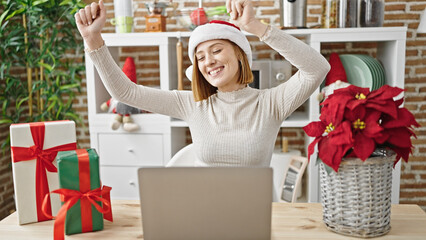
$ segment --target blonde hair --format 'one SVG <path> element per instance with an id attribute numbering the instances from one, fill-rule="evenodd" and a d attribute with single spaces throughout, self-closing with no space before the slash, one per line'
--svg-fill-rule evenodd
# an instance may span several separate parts
<path id="1" fill-rule="evenodd" d="M 206 99 L 217 92 L 217 87 L 212 86 L 204 77 L 201 73 L 198 68 L 198 64 L 197 59 L 194 52 L 194 60 L 192 77 L 192 81 L 191 85 L 195 101 L 201 101 Z M 232 45 L 237 58 L 239 61 L 239 75 L 238 84 L 248 84 L 253 82 L 253 76 L 247 57 L 245 53 L 239 46 L 232 42 L 227 40 Z"/>

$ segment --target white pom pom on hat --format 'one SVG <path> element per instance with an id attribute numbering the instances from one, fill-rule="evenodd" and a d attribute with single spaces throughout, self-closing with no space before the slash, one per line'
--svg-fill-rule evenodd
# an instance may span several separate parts
<path id="1" fill-rule="evenodd" d="M 194 61 L 194 52 L 196 48 L 200 43 L 211 40 L 219 39 L 223 39 L 228 40 L 234 43 L 242 49 L 245 53 L 247 57 L 250 67 L 252 66 L 252 53 L 250 45 L 245 35 L 238 27 L 231 23 L 224 21 L 214 20 L 208 23 L 197 27 L 191 34 L 188 45 L 188 55 L 192 64 Z M 185 73 L 190 81 L 192 77 L 192 72 L 193 66 L 191 65 L 186 71 Z"/>

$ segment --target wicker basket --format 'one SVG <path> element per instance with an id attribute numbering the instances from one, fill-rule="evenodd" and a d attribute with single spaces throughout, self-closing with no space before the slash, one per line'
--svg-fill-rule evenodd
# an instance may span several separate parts
<path id="1" fill-rule="evenodd" d="M 395 156 L 389 156 L 387 157 L 373 157 L 368 159 L 364 162 L 356 158 L 342 160 L 338 173 L 332 171 L 329 175 L 326 170 L 323 163 L 320 164 L 320 176 L 321 194 L 323 209 L 323 220 L 327 228 L 332 231 L 345 235 L 365 238 L 381 236 L 389 232 L 390 228 L 391 195 L 392 181 L 392 173 Z"/>

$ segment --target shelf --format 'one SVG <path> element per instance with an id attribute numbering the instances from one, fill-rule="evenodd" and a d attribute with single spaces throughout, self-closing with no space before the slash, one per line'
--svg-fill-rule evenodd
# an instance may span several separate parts
<path id="1" fill-rule="evenodd" d="M 116 47 L 137 46 L 155 46 L 164 45 L 168 44 L 168 40 L 171 38 L 188 37 L 190 36 L 191 32 L 160 32 L 158 33 L 106 33 L 102 34 L 103 40 L 104 38 L 105 44 L 109 47 Z"/>
<path id="2" fill-rule="evenodd" d="M 131 115 L 132 120 L 139 125 L 140 129 L 131 133 L 131 134 L 140 133 L 160 133 L 169 132 L 170 117 L 159 114 L 149 113 L 144 113 L 140 114 L 135 114 Z M 121 127 L 116 130 L 111 129 L 111 125 L 116 115 L 111 113 L 99 113 L 93 115 L 90 120 L 90 124 L 89 128 L 91 133 L 120 133 L 129 134 L 129 132 L 124 131 Z"/>
<path id="3" fill-rule="evenodd" d="M 171 122 L 171 127 L 188 127 L 188 125 L 185 121 L 181 120 L 173 119 Z"/>
<path id="4" fill-rule="evenodd" d="M 401 39 L 405 39 L 407 27 L 372 27 L 370 28 L 343 28 L 321 29 L 300 29 L 284 30 L 285 32 L 294 36 L 305 36 L 310 35 L 312 40 L 324 42 L 346 42 L 369 41 L 388 41 Z"/>
<path id="5" fill-rule="evenodd" d="M 139 114 L 133 114 L 131 115 L 132 119 L 139 122 L 143 124 L 144 123 L 154 122 L 159 123 L 168 123 L 169 117 L 164 115 L 152 113 L 141 113 Z M 107 121 L 114 118 L 117 115 L 113 113 L 99 113 L 94 115 L 94 119 L 98 121 Z"/>
<path id="6" fill-rule="evenodd" d="M 289 116 L 282 124 L 281 127 L 303 127 L 310 123 L 309 117 L 309 113 L 305 112 L 295 112 Z"/>
<path id="7" fill-rule="evenodd" d="M 369 28 L 337 28 L 327 29 L 323 28 L 315 29 L 300 29 L 282 30 L 294 36 L 310 36 L 312 40 L 324 42 L 345 42 L 368 41 L 388 41 L 392 40 L 405 39 L 406 35 L 407 27 L 373 27 Z M 183 32 L 176 32 L 141 33 L 104 33 L 102 36 L 109 47 L 120 46 L 158 45 L 161 43 L 161 39 L 185 37 L 190 37 L 192 32 L 187 31 Z M 248 36 L 252 36 L 254 35 L 244 32 Z"/>

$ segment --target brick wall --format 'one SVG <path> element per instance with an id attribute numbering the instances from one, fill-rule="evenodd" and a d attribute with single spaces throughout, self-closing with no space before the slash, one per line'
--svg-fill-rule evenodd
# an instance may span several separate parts
<path id="1" fill-rule="evenodd" d="M 407 39 L 405 80 L 406 96 L 405 106 L 415 115 L 417 120 L 422 126 L 416 130 L 417 138 L 413 142 L 415 146 L 413 154 L 408 163 L 403 163 L 402 167 L 400 201 L 402 203 L 419 204 L 426 211 L 426 65 L 426 34 L 417 34 L 416 30 L 419 23 L 420 14 L 426 6 L 426 1 L 402 0 L 386 0 L 385 11 L 385 21 L 384 26 L 408 26 Z M 121 67 L 126 56 L 135 57 L 137 68 L 138 83 L 153 86 L 159 85 L 158 58 L 158 49 L 147 47 L 143 48 L 121 48 Z M 0 219 L 8 215 L 14 208 L 12 195 L 13 191 L 10 164 L 10 154 L 6 153 L 6 156 L 0 155 Z M 82 92 L 74 102 L 74 106 L 85 121 L 85 127 L 79 126 L 77 130 L 79 147 L 84 148 L 90 147 L 90 140 L 88 131 L 87 112 L 87 100 L 86 85 L 84 81 L 82 88 Z M 341 53 L 365 53 L 374 56 L 376 49 L 376 43 L 341 43 L 337 44 L 324 44 L 322 52 L 326 57 L 333 51 Z M 265 1 L 254 1 L 257 16 L 266 22 L 276 25 L 280 23 L 279 6 L 279 0 Z M 198 7 L 198 0 L 179 1 L 175 0 L 172 7 L 168 8 L 167 31 L 181 31 L 186 29 L 179 25 L 176 17 L 180 12 L 176 9 Z M 289 147 L 301 150 L 304 154 L 304 134 L 300 128 L 285 128 L 277 136 L 286 136 L 289 140 Z M 321 0 L 308 0 L 307 26 L 311 27 L 320 23 L 321 5 Z M 261 43 L 254 37 L 249 38 L 253 49 L 256 53 L 258 59 L 279 59 L 278 55 L 268 47 Z M 139 0 L 133 0 L 138 7 L 135 13 L 135 32 L 143 32 L 145 28 L 145 17 L 147 13 L 144 3 L 153 1 Z M 113 0 L 104 0 L 107 8 L 107 16 L 109 20 L 114 17 Z M 225 1 L 215 0 L 204 1 L 205 8 L 222 5 Z M 7 136 L 8 126 L 0 126 L 0 138 L 1 142 Z M 103 32 L 115 32 L 114 27 L 108 21 Z M 187 50 L 187 41 L 183 38 L 184 54 Z M 190 90 L 190 82 L 185 79 L 185 88 Z M 189 59 L 185 56 L 185 66 L 189 66 Z M 281 144 L 278 137 L 277 145 Z"/>
<path id="2" fill-rule="evenodd" d="M 11 170 L 10 152 L 6 152 L 5 154 L 0 153 L 0 219 L 10 214 L 15 208 L 14 204 L 13 193 L 14 192 L 13 187 L 12 173 Z M 0 142 L 3 142 L 6 138 L 9 132 L 8 126 L 0 125 Z"/>

